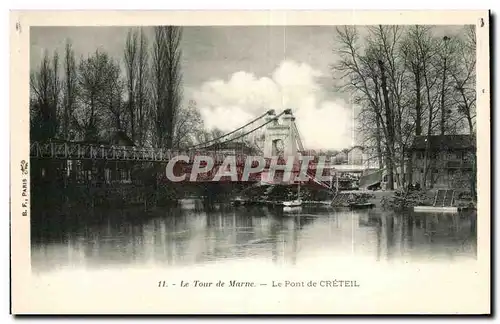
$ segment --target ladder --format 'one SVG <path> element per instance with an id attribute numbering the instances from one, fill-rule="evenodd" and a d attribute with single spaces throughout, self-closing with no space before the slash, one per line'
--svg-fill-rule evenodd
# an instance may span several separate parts
<path id="1" fill-rule="evenodd" d="M 443 204 L 444 203 L 444 199 L 446 195 L 446 191 L 448 190 L 439 189 L 437 193 L 436 192 L 435 200 L 433 206 L 435 206 L 435 207 Z"/>
<path id="2" fill-rule="evenodd" d="M 436 194 L 433 206 L 436 207 L 436 206 L 441 207 L 451 207 L 453 204 L 455 194 L 455 190 L 451 189 L 440 189 Z"/>

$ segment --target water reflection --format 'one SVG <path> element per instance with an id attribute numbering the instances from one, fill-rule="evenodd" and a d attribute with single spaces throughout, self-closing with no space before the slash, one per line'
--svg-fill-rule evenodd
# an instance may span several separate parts
<path id="1" fill-rule="evenodd" d="M 51 270 L 60 267 L 101 267 L 154 264 L 181 265 L 208 263 L 222 263 L 228 259 L 247 259 L 251 258 L 268 259 L 278 264 L 296 264 L 307 258 L 308 262 L 316 256 L 341 257 L 368 257 L 381 262 L 397 260 L 451 260 L 461 257 L 476 258 L 476 213 L 460 214 L 395 213 L 376 209 L 357 211 L 328 208 L 303 208 L 297 211 L 290 212 L 264 207 L 233 207 L 225 205 L 214 205 L 208 206 L 197 200 L 190 200 L 175 208 L 159 209 L 146 213 L 139 208 L 116 211 L 103 210 L 85 211 L 66 211 L 55 214 L 40 215 L 32 230 L 32 266 L 35 271 Z"/>

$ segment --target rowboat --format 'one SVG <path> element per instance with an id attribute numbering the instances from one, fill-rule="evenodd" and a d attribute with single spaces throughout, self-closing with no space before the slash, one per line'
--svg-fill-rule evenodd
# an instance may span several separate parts
<path id="1" fill-rule="evenodd" d="M 286 206 L 283 207 L 283 212 L 286 214 L 297 214 L 301 212 L 303 207 L 299 206 L 292 207 Z"/>
<path id="2" fill-rule="evenodd" d="M 359 209 L 372 208 L 376 205 L 372 203 L 351 203 L 350 206 L 350 208 L 355 209 Z"/>
<path id="3" fill-rule="evenodd" d="M 302 200 L 298 199 L 297 200 L 289 201 L 284 201 L 283 204 L 284 207 L 298 207 L 302 205 Z"/>

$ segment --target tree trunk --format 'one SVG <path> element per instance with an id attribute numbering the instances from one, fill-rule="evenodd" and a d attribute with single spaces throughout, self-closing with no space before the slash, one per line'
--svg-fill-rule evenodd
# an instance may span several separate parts
<path id="1" fill-rule="evenodd" d="M 385 73 L 383 62 L 380 59 L 378 62 L 380 70 L 381 76 L 381 84 L 383 96 L 383 100 L 385 109 L 386 120 L 387 130 L 387 137 L 386 144 L 387 150 L 386 154 L 388 182 L 388 190 L 394 190 L 394 161 L 392 153 L 394 146 L 394 131 L 393 122 L 394 122 L 391 109 L 390 110 L 389 97 Z"/>
<path id="2" fill-rule="evenodd" d="M 469 110 L 467 115 L 467 119 L 470 132 L 469 130 L 469 133 L 472 135 L 474 133 L 472 117 L 471 118 L 470 110 Z"/>
<path id="3" fill-rule="evenodd" d="M 423 188 L 427 188 L 427 176 L 429 168 L 430 141 L 431 134 L 432 128 L 432 118 L 433 110 L 430 106 L 429 109 L 429 121 L 427 130 L 426 143 L 424 158 L 423 182 L 422 186 Z M 431 178 L 431 187 L 432 185 L 432 176 Z"/>
<path id="4" fill-rule="evenodd" d="M 398 186 L 405 188 L 406 187 L 405 176 L 405 168 L 404 170 L 405 163 L 405 159 L 406 151 L 404 146 L 403 146 L 401 151 L 402 153 L 401 152 L 400 166 L 399 164 L 400 170 L 399 177 Z"/>
<path id="5" fill-rule="evenodd" d="M 384 168 L 383 154 L 382 150 L 381 139 L 380 119 L 378 115 L 376 115 L 376 145 L 378 160 L 379 168 L 382 169 Z"/>
<path id="6" fill-rule="evenodd" d="M 446 116 L 445 107 L 445 93 L 446 73 L 446 58 L 444 58 L 444 63 L 442 79 L 441 94 L 441 100 L 440 105 L 441 111 L 440 132 L 441 136 L 445 134 L 445 120 Z"/>
<path id="7" fill-rule="evenodd" d="M 413 184 L 413 154 L 412 152 L 408 152 L 408 156 L 407 171 L 407 184 Z"/>
<path id="8" fill-rule="evenodd" d="M 421 118 L 422 118 L 421 96 L 421 87 L 420 72 L 417 67 L 415 73 L 416 95 L 416 107 L 415 105 L 416 113 L 416 121 L 415 119 L 416 125 L 415 132 L 416 136 L 420 136 L 422 132 L 422 122 Z"/>

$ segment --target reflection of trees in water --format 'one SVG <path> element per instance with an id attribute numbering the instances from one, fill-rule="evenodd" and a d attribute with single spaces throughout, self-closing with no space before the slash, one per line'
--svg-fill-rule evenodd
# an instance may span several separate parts
<path id="1" fill-rule="evenodd" d="M 269 243 L 268 240 L 271 230 L 271 221 L 265 208 L 223 208 L 219 212 L 207 214 L 207 230 L 210 234 L 205 236 L 208 241 L 208 245 L 212 247 L 206 254 L 208 258 L 230 258 L 240 256 L 244 256 L 248 253 L 258 253 L 263 244 Z"/>
<path id="2" fill-rule="evenodd" d="M 283 214 L 282 210 L 266 207 L 241 207 L 220 209 L 216 212 L 207 212 L 207 225 L 205 238 L 207 249 L 205 255 L 209 259 L 243 257 L 248 256 L 262 256 L 269 255 L 274 262 L 278 262 L 280 256 L 287 257 L 296 258 L 298 243 L 298 232 L 307 224 L 313 222 L 314 218 L 306 216 L 294 217 L 289 217 Z"/>
<path id="3" fill-rule="evenodd" d="M 341 252 L 353 244 L 360 246 L 376 245 L 376 249 L 368 249 L 368 253 L 375 253 L 378 259 L 390 259 L 417 255 L 442 254 L 452 256 L 476 253 L 476 216 L 468 214 L 450 215 L 438 215 L 418 213 L 395 213 L 375 209 L 363 211 L 339 211 L 332 209 L 320 209 L 304 208 L 295 214 L 283 213 L 282 209 L 263 207 L 233 207 L 221 204 L 212 204 L 208 206 L 201 201 L 194 200 L 177 207 L 159 208 L 145 214 L 142 209 L 74 211 L 68 216 L 47 216 L 47 226 L 38 228 L 38 241 L 34 240 L 33 248 L 40 263 L 70 263 L 79 258 L 89 265 L 100 266 L 112 264 L 155 262 L 173 264 L 190 264 L 232 258 L 256 257 L 269 259 L 276 263 L 283 262 L 298 263 L 301 249 L 305 254 L 312 249 L 323 249 L 325 254 Z"/>
<path id="4" fill-rule="evenodd" d="M 381 225 L 377 227 L 376 231 L 377 235 L 377 260 L 384 254 L 387 259 L 391 259 L 402 255 L 413 254 L 423 256 L 447 255 L 449 257 L 453 257 L 459 255 L 471 255 L 476 256 L 477 242 L 475 224 L 477 217 L 473 214 L 462 213 L 458 214 L 426 213 L 414 213 L 410 212 L 406 213 L 385 212 L 381 217 Z"/>

